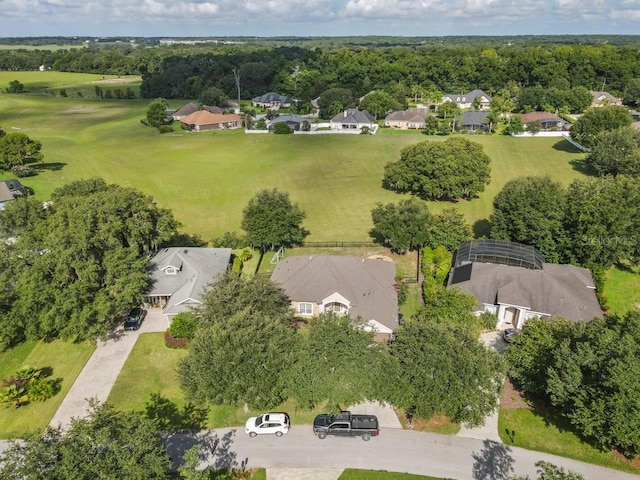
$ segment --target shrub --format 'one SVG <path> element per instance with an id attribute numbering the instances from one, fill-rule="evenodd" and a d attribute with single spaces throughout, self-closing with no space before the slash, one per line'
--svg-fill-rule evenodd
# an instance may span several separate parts
<path id="1" fill-rule="evenodd" d="M 236 249 L 241 248 L 246 245 L 246 239 L 236 233 L 237 232 L 226 231 L 220 236 L 213 239 L 212 244 L 213 248 L 227 248 Z"/>
<path id="2" fill-rule="evenodd" d="M 489 312 L 483 312 L 479 317 L 482 329 L 487 330 L 495 330 L 497 323 L 497 316 Z"/>
<path id="3" fill-rule="evenodd" d="M 173 132 L 173 128 L 172 125 L 160 125 L 159 127 L 158 125 L 158 130 L 161 134 Z"/>
<path id="4" fill-rule="evenodd" d="M 32 168 L 26 165 L 14 165 L 11 169 L 11 170 L 16 176 L 21 178 L 28 177 L 36 175 L 36 171 Z"/>
<path id="5" fill-rule="evenodd" d="M 235 273 L 241 273 L 243 264 L 242 259 L 238 256 L 234 256 L 232 264 L 232 271 Z"/>
<path id="6" fill-rule="evenodd" d="M 292 134 L 294 130 L 285 123 L 277 123 L 272 126 L 272 130 L 274 134 Z"/>
<path id="7" fill-rule="evenodd" d="M 183 338 L 176 338 L 172 336 L 168 329 L 164 334 L 165 341 L 165 345 L 169 348 L 175 349 L 179 349 L 186 348 L 190 341 L 189 339 Z"/>
<path id="8" fill-rule="evenodd" d="M 179 339 L 191 339 L 193 338 L 198 327 L 198 320 L 194 313 L 188 312 L 181 312 L 174 317 L 168 330 L 172 337 Z"/>

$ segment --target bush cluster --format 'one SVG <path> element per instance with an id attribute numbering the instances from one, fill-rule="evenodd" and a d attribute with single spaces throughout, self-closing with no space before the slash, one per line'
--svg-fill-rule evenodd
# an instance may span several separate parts
<path id="1" fill-rule="evenodd" d="M 189 343 L 190 343 L 190 339 L 182 338 L 177 338 L 171 335 L 168 329 L 164 335 L 165 341 L 165 345 L 169 348 L 175 349 L 179 349 L 186 348 Z"/>

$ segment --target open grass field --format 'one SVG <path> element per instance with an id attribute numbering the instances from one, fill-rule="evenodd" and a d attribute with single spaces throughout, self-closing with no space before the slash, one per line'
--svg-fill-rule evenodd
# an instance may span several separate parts
<path id="1" fill-rule="evenodd" d="M 363 470 L 349 469 L 345 469 L 338 479 L 341 480 L 439 480 L 435 477 L 425 476 L 411 474 L 382 471 Z"/>
<path id="2" fill-rule="evenodd" d="M 43 143 L 44 164 L 40 165 L 41 175 L 24 180 L 25 184 L 34 189 L 37 198 L 47 199 L 53 189 L 73 180 L 102 175 L 107 181 L 134 187 L 153 196 L 160 206 L 170 208 L 187 232 L 201 235 L 206 241 L 226 230 L 239 230 L 242 209 L 257 189 L 275 187 L 288 192 L 307 214 L 305 225 L 311 232 L 310 241 L 339 240 L 366 241 L 371 227 L 370 212 L 376 202 L 397 202 L 403 197 L 380 187 L 386 162 L 398 160 L 402 147 L 424 140 L 443 141 L 442 137 L 428 138 L 419 133 L 368 136 L 352 135 L 246 135 L 241 131 L 193 133 L 179 132 L 160 136 L 155 130 L 139 124 L 146 112 L 147 101 L 125 101 L 0 94 L 0 125 L 7 131 L 23 131 Z M 473 140 L 483 145 L 493 162 L 491 183 L 479 198 L 456 205 L 480 233 L 487 233 L 486 219 L 490 216 L 492 199 L 508 180 L 524 175 L 548 174 L 565 183 L 583 175 L 575 166 L 584 157 L 561 138 L 514 138 L 502 136 L 473 136 Z M 15 73 L 5 74 L 6 83 L 15 77 L 27 85 L 41 73 L 63 75 L 51 72 Z M 430 202 L 434 212 L 453 204 Z M 69 82 L 81 83 L 83 76 L 71 75 Z M 171 102 L 171 107 L 180 107 L 184 102 Z"/>
<path id="3" fill-rule="evenodd" d="M 558 416 L 526 408 L 516 408 L 510 409 L 500 408 L 498 426 L 501 438 L 505 444 L 567 457 L 598 465 L 634 473 L 640 473 L 640 466 L 635 466 L 616 453 L 602 451 L 587 443 L 574 433 L 573 429 L 567 420 Z M 505 431 L 515 432 L 511 439 Z"/>
<path id="4" fill-rule="evenodd" d="M 96 347 L 87 343 L 73 344 L 57 340 L 51 343 L 37 342 L 26 342 L 10 350 L 0 353 L 0 378 L 5 378 L 14 373 L 17 369 L 27 366 L 45 370 L 50 373 L 51 378 L 61 379 L 61 390 L 53 397 L 44 402 L 38 402 L 25 405 L 17 409 L 10 408 L 1 410 L 0 421 L 0 438 L 10 438 L 22 435 L 28 431 L 41 431 L 47 426 L 73 383 Z"/>
<path id="5" fill-rule="evenodd" d="M 603 294 L 606 299 L 611 312 L 619 315 L 623 315 L 630 310 L 637 309 L 640 305 L 640 276 L 637 270 L 628 270 L 617 267 L 612 267 L 607 273 Z"/>

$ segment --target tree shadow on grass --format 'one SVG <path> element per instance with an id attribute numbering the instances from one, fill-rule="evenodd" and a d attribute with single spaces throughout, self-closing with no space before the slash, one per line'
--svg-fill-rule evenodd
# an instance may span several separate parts
<path id="1" fill-rule="evenodd" d="M 204 428 L 206 424 L 208 409 L 196 406 L 192 403 L 188 403 L 181 409 L 173 402 L 158 393 L 154 393 L 146 404 L 144 413 L 147 418 L 157 421 L 161 430 L 166 431 L 170 430 L 174 431 L 185 430 L 198 430 Z"/>
<path id="2" fill-rule="evenodd" d="M 42 163 L 34 164 L 32 165 L 33 169 L 39 172 L 42 171 L 58 171 L 65 167 L 68 164 L 61 162 L 51 162 L 49 163 Z"/>
<path id="3" fill-rule="evenodd" d="M 491 230 L 491 222 L 487 219 L 480 219 L 475 222 L 472 227 L 474 238 L 489 238 Z"/>
<path id="4" fill-rule="evenodd" d="M 489 440 L 483 440 L 483 449 L 479 452 L 475 452 L 471 455 L 474 459 L 473 470 L 473 476 L 474 480 L 508 480 L 511 475 L 514 471 L 514 459 L 511 454 L 511 447 L 500 443 Z"/>
<path id="5" fill-rule="evenodd" d="M 592 176 L 592 175 L 588 170 L 585 161 L 582 159 L 574 159 L 569 162 L 574 170 L 578 172 L 588 176 Z"/>
<path id="6" fill-rule="evenodd" d="M 564 152 L 569 153 L 583 153 L 577 147 L 567 140 L 566 139 L 562 139 L 554 144 L 552 148 L 555 150 Z"/>

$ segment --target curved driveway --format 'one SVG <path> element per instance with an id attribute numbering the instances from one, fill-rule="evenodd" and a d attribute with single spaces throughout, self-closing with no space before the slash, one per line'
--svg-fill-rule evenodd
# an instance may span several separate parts
<path id="1" fill-rule="evenodd" d="M 329 437 L 324 440 L 317 439 L 313 434 L 310 426 L 294 426 L 288 434 L 280 438 L 273 436 L 260 436 L 250 439 L 240 428 L 205 431 L 196 434 L 175 433 L 167 435 L 166 444 L 174 459 L 179 459 L 184 452 L 196 443 L 206 444 L 208 455 L 201 466 L 225 467 L 234 466 L 301 469 L 310 468 L 333 469 L 352 468 L 395 471 L 462 480 L 505 480 L 511 475 L 529 475 L 536 479 L 536 461 L 544 460 L 582 474 L 586 480 L 638 480 L 638 476 L 612 470 L 557 456 L 512 447 L 491 441 L 395 429 L 383 429 L 380 436 L 365 442 L 358 438 Z"/>

